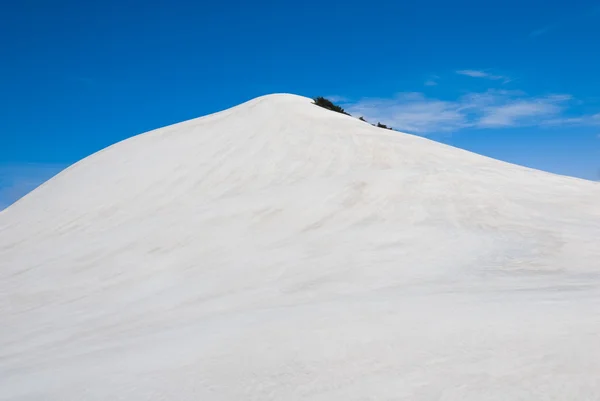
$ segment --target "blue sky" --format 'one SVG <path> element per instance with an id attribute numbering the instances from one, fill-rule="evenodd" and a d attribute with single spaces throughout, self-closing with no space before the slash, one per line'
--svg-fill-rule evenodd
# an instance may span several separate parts
<path id="1" fill-rule="evenodd" d="M 141 132 L 224 109 L 263 94 L 278 92 L 332 96 L 352 112 L 403 130 L 508 161 L 554 172 L 594 180 L 600 178 L 600 1 L 509 1 L 495 2 L 434 0 L 427 2 L 389 1 L 360 2 L 355 0 L 287 2 L 281 1 L 122 1 L 24 0 L 3 3 L 0 13 L 0 210 L 63 168 L 108 145 Z"/>

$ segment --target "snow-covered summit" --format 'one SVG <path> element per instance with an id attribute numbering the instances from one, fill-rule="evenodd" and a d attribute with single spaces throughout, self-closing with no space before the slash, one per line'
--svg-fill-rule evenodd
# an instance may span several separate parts
<path id="1" fill-rule="evenodd" d="M 13 400 L 338 400 L 447 400 L 600 399 L 600 245 L 600 185 L 505 163 L 411 135 L 380 129 L 354 118 L 320 108 L 307 97 L 279 94 L 260 97 L 228 110 L 135 136 L 83 159 L 0 213 L 0 399 Z"/>

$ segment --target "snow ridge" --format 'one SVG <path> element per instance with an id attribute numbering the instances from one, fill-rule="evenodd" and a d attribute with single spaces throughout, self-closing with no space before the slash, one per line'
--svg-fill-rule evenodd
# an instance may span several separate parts
<path id="1" fill-rule="evenodd" d="M 600 185 L 505 163 L 415 136 L 376 128 L 359 120 L 315 106 L 306 98 L 285 93 L 260 97 L 228 110 L 133 137 L 82 159 L 0 214 L 0 400 L 317 400 L 591 400 L 600 398 L 600 245 Z"/>

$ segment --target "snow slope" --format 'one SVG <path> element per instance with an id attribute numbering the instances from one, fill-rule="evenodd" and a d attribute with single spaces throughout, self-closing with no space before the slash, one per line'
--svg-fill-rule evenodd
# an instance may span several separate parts
<path id="1" fill-rule="evenodd" d="M 317 107 L 309 99 L 292 95 L 269 95 L 219 113 L 156 130 L 118 143 L 75 164 L 0 214 L 0 400 L 98 400 L 438 400 L 451 401 L 526 400 L 600 400 L 600 185 L 511 165 L 414 136 L 375 128 L 358 120 Z"/>

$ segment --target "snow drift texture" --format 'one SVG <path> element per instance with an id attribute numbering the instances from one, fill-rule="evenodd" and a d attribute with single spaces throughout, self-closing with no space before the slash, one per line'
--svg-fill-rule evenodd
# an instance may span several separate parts
<path id="1" fill-rule="evenodd" d="M 306 98 L 290 95 L 265 96 L 225 111 L 137 136 L 81 160 L 0 214 L 0 400 L 97 400 L 461 400 L 599 400 L 600 391 L 600 185 L 508 164 L 413 136 L 372 127 L 366 123 L 315 106 Z"/>

